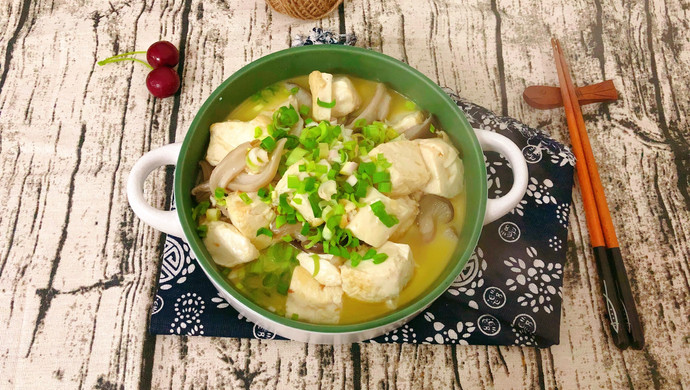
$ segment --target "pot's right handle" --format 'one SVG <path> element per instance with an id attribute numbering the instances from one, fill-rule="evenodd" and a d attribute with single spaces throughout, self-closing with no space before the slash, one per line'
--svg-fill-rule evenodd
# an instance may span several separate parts
<path id="1" fill-rule="evenodd" d="M 493 151 L 501 153 L 509 162 L 513 171 L 513 185 L 509 192 L 497 199 L 488 199 L 484 221 L 484 225 L 492 222 L 502 217 L 512 210 L 520 201 L 523 197 L 526 191 L 529 179 L 527 165 L 521 150 L 508 138 L 497 133 L 484 130 L 474 129 L 477 137 L 481 146 L 484 151 Z"/>
<path id="2" fill-rule="evenodd" d="M 129 175 L 127 183 L 127 195 L 129 203 L 135 214 L 148 225 L 162 232 L 179 237 L 183 237 L 183 230 L 176 211 L 172 210 L 161 210 L 153 207 L 145 200 L 143 192 L 144 182 L 151 172 L 157 168 L 167 165 L 175 165 L 181 149 L 181 143 L 176 143 L 163 146 L 148 152 L 141 157 L 134 165 Z"/>

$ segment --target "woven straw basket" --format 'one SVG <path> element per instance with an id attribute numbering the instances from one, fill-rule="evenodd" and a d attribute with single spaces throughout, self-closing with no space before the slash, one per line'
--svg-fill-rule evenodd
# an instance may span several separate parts
<path id="1" fill-rule="evenodd" d="M 343 0 L 266 0 L 269 5 L 278 12 L 296 18 L 307 20 L 314 20 L 322 18 L 336 9 Z"/>

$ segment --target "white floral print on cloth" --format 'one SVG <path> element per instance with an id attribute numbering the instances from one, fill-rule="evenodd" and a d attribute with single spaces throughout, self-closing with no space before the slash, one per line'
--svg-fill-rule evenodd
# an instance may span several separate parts
<path id="1" fill-rule="evenodd" d="M 473 127 L 498 132 L 517 144 L 528 162 L 530 191 L 508 215 L 484 227 L 476 249 L 461 273 L 443 294 L 419 315 L 402 327 L 369 341 L 375 343 L 416 343 L 478 345 L 515 345 L 545 347 L 559 343 L 559 332 L 563 271 L 573 180 L 574 157 L 568 148 L 552 139 L 544 131 L 534 129 L 511 118 L 501 117 L 481 107 L 461 99 L 451 91 L 447 90 Z M 171 334 L 276 339 L 282 338 L 246 320 L 218 292 L 199 267 L 183 240 L 168 235 L 157 293 L 152 306 L 150 331 L 155 334 Z M 507 162 L 498 153 L 488 153 L 486 161 L 490 198 L 506 193 L 512 184 L 512 176 Z M 312 43 L 333 43 L 337 36 L 316 29 L 309 38 Z"/>

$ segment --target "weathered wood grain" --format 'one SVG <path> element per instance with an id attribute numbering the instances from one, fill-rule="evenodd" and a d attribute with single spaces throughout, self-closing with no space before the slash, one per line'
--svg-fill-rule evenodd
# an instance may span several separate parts
<path id="1" fill-rule="evenodd" d="M 0 228 L 4 238 L 0 251 L 0 324 L 5 328 L 0 344 L 0 388 L 150 387 L 161 388 L 225 387 L 230 388 L 673 388 L 690 386 L 690 314 L 689 181 L 688 128 L 690 61 L 687 4 L 680 1 L 651 0 L 632 2 L 594 0 L 560 1 L 473 0 L 469 1 L 358 0 L 345 2 L 344 10 L 316 23 L 294 20 L 273 12 L 260 1 L 113 1 L 104 4 L 63 0 L 36 2 L 14 0 L 0 6 L 0 147 L 1 185 Z M 648 342 L 644 351 L 618 351 L 610 342 L 579 195 L 575 190 L 564 291 L 560 345 L 544 350 L 510 347 L 469 347 L 394 345 L 311 346 L 302 343 L 148 335 L 146 328 L 160 254 L 161 236 L 135 218 L 127 205 L 123 188 L 130 167 L 143 152 L 183 137 L 198 107 L 217 84 L 248 62 L 290 45 L 291 34 L 307 32 L 314 25 L 357 32 L 360 44 L 408 62 L 440 84 L 455 89 L 466 98 L 567 139 L 562 111 L 535 111 L 522 102 L 521 93 L 526 85 L 555 83 L 556 78 L 548 40 L 553 35 L 562 40 L 577 84 L 613 79 L 622 98 L 614 105 L 586 107 L 585 114 Z M 165 100 L 150 99 L 144 85 L 146 70 L 136 63 L 95 67 L 95 61 L 118 52 L 144 48 L 161 37 L 177 44 L 183 54 L 181 95 Z M 171 185 L 161 170 L 150 178 L 145 189 L 152 204 L 164 206 Z"/>

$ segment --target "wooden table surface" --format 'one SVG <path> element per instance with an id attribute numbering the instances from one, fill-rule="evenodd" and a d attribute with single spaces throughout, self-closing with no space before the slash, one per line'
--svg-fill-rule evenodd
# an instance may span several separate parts
<path id="1" fill-rule="evenodd" d="M 676 0 L 612 1 L 596 0 L 352 0 L 320 22 L 299 21 L 276 13 L 258 0 L 78 1 L 5 0 L 0 8 L 0 146 L 2 203 L 0 207 L 0 388 L 217 388 L 435 388 L 690 388 L 690 156 L 689 152 L 690 64 L 689 2 Z M 125 199 L 125 180 L 135 160 L 148 150 L 182 139 L 199 106 L 215 87 L 242 66 L 269 53 L 289 47 L 294 34 L 308 32 L 314 26 L 357 33 L 360 45 L 401 59 L 470 100 L 566 139 L 563 110 L 535 111 L 524 103 L 520 94 L 527 85 L 557 83 L 549 37 L 560 38 L 572 66 L 575 82 L 581 84 L 613 79 L 621 97 L 617 103 L 584 108 L 594 152 L 597 157 L 648 342 L 644 351 L 618 351 L 610 340 L 579 193 L 575 187 L 565 275 L 560 345 L 545 349 L 476 346 L 374 345 L 318 346 L 304 343 L 192 337 L 153 336 L 146 331 L 160 263 L 162 236 L 134 216 Z M 146 69 L 134 62 L 97 67 L 95 61 L 124 51 L 143 50 L 159 39 L 172 40 L 181 50 L 182 91 L 177 97 L 160 100 L 150 97 L 145 86 Z M 151 202 L 162 208 L 169 200 L 170 183 L 162 169 L 150 177 L 145 189 Z"/>

